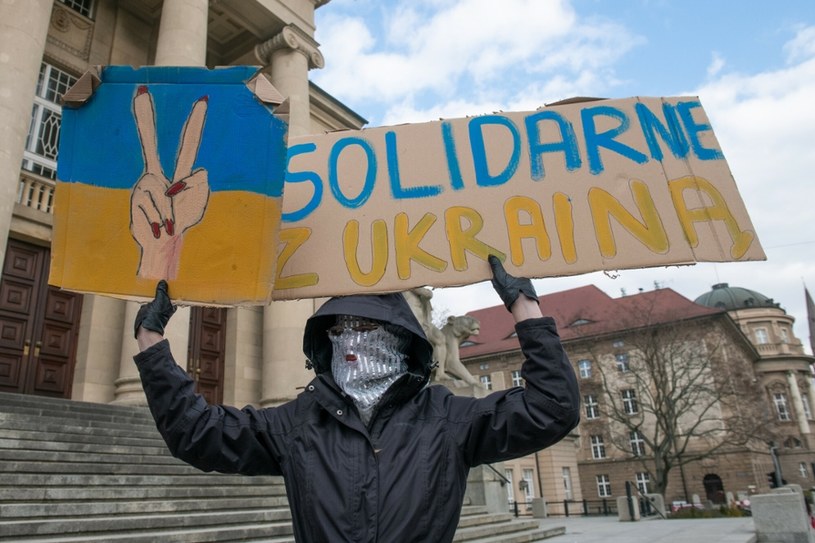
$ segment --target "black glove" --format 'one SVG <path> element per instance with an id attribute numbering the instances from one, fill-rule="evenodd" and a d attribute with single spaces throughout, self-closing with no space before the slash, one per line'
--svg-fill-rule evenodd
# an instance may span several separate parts
<path id="1" fill-rule="evenodd" d="M 176 306 L 173 305 L 168 294 L 168 283 L 164 280 L 160 280 L 156 288 L 155 300 L 143 305 L 139 310 L 136 317 L 134 325 L 134 332 L 137 337 L 140 326 L 163 335 L 164 329 L 170 319 L 176 310 Z"/>
<path id="2" fill-rule="evenodd" d="M 537 303 L 540 303 L 535 290 L 530 279 L 524 278 L 518 278 L 511 275 L 506 272 L 499 258 L 494 255 L 489 255 L 488 260 L 493 273 L 492 284 L 494 288 L 501 298 L 507 309 L 511 311 L 511 307 L 521 293 Z"/>

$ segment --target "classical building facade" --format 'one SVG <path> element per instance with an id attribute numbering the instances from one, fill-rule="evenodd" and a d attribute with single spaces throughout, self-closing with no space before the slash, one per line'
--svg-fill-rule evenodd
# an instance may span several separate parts
<path id="1" fill-rule="evenodd" d="M 753 366 L 765 401 L 770 408 L 774 421 L 775 437 L 773 445 L 779 457 L 784 479 L 807 488 L 815 486 L 815 439 L 812 426 L 815 422 L 812 409 L 812 402 L 815 397 L 815 382 L 813 378 L 813 357 L 805 353 L 802 341 L 793 334 L 794 317 L 790 315 L 772 299 L 760 293 L 741 287 L 731 287 L 726 283 L 720 283 L 696 299 L 695 303 L 727 311 L 756 349 L 760 357 Z"/>
<path id="2" fill-rule="evenodd" d="M 727 495 L 766 490 L 774 468 L 771 447 L 775 447 L 786 481 L 808 488 L 814 486 L 815 452 L 809 447 L 812 387 L 809 370 L 812 357 L 804 355 L 800 342 L 792 335 L 792 318 L 766 298 L 754 295 L 758 307 L 736 308 L 705 302 L 704 295 L 695 303 L 667 288 L 614 299 L 591 285 L 540 297 L 543 309 L 554 317 L 581 386 L 583 414 L 571 450 L 566 440 L 555 449 L 504 466 L 514 474 L 534 465 L 536 476 L 551 483 L 542 487 L 544 499 L 549 503 L 585 499 L 593 510 L 601 507 L 600 503 L 624 494 L 626 480 L 646 494 L 658 490 L 662 469 L 655 464 L 652 448 L 669 446 L 680 451 L 685 465 L 674 465 L 662 482 L 666 500 L 726 501 Z M 469 369 L 487 388 L 498 389 L 521 384 L 521 358 L 510 315 L 500 306 L 469 313 L 481 322 L 481 333 L 462 344 L 461 357 Z M 673 443 L 667 441 L 659 426 L 672 426 Z"/>
<path id="3" fill-rule="evenodd" d="M 62 95 L 89 67 L 97 65 L 164 65 L 195 66 L 258 65 L 290 103 L 290 136 L 347 128 L 359 128 L 367 122 L 309 81 L 309 71 L 325 64 L 316 40 L 314 12 L 328 0 L 32 0 L 5 2 L 0 6 L 0 171 L 0 249 L 2 280 L 0 284 L 0 391 L 56 396 L 103 403 L 142 403 L 144 398 L 132 358 L 137 349 L 131 325 L 139 305 L 112 298 L 63 292 L 47 285 Z M 293 397 L 309 378 L 301 350 L 302 329 L 316 301 L 294 301 L 253 308 L 180 308 L 167 331 L 180 365 L 186 365 L 206 397 L 232 404 L 273 405 Z"/>

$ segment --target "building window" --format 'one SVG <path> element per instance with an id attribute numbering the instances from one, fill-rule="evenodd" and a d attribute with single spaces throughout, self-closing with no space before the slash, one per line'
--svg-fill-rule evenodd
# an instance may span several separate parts
<path id="1" fill-rule="evenodd" d="M 620 353 L 616 355 L 617 369 L 621 372 L 625 373 L 630 371 L 629 358 L 628 354 L 624 353 Z"/>
<path id="2" fill-rule="evenodd" d="M 812 419 L 811 409 L 809 401 L 808 394 L 803 393 L 805 394 L 801 394 L 802 403 L 803 407 L 804 414 L 807 419 Z"/>
<path id="3" fill-rule="evenodd" d="M 780 330 L 781 342 L 787 344 L 789 341 L 788 331 L 786 327 L 781 327 Z"/>
<path id="4" fill-rule="evenodd" d="M 514 504 L 515 501 L 513 479 L 514 481 L 513 473 L 513 469 L 505 469 L 504 475 L 507 481 L 506 487 L 507 491 L 507 498 L 510 505 Z"/>
<path id="5" fill-rule="evenodd" d="M 633 389 L 626 389 L 621 392 L 623 403 L 624 412 L 629 415 L 633 415 L 639 413 L 638 405 L 636 397 L 636 391 Z"/>
<path id="6" fill-rule="evenodd" d="M 650 475 L 646 472 L 637 472 L 636 475 L 636 485 L 640 493 L 645 494 L 650 493 L 648 488 L 650 481 Z"/>
<path id="7" fill-rule="evenodd" d="M 637 430 L 630 432 L 630 443 L 633 456 L 645 456 L 645 442 L 643 434 Z"/>
<path id="8" fill-rule="evenodd" d="M 90 18 L 92 10 L 93 4 L 93 0 L 58 0 L 63 4 L 75 11 L 86 17 Z"/>
<path id="9" fill-rule="evenodd" d="M 573 500 L 572 483 L 570 471 L 570 467 L 562 467 L 562 476 L 564 491 L 564 498 L 567 500 Z"/>
<path id="10" fill-rule="evenodd" d="M 489 369 L 489 363 L 481 363 L 479 366 L 480 370 L 485 370 Z"/>
<path id="11" fill-rule="evenodd" d="M 597 475 L 596 477 L 598 496 L 601 497 L 611 497 L 611 489 L 610 480 L 608 475 L 602 474 L 604 475 Z"/>
<path id="12" fill-rule="evenodd" d="M 787 421 L 791 420 L 790 413 L 788 407 L 786 395 L 783 393 L 773 393 L 773 399 L 779 420 L 783 421 Z"/>
<path id="13" fill-rule="evenodd" d="M 592 435 L 590 438 L 591 442 L 592 454 L 593 459 L 601 459 L 606 458 L 606 455 L 604 443 L 602 436 L 598 435 Z"/>
<path id="14" fill-rule="evenodd" d="M 526 484 L 524 486 L 525 502 L 530 503 L 534 498 L 534 487 L 533 483 L 534 477 L 534 470 L 526 468 L 522 470 L 522 476 L 523 480 Z"/>
<path id="15" fill-rule="evenodd" d="M 592 364 L 590 360 L 583 359 L 578 362 L 579 376 L 582 378 L 590 378 L 592 373 Z"/>
<path id="16" fill-rule="evenodd" d="M 595 396 L 593 395 L 584 395 L 583 398 L 585 409 L 586 417 L 588 420 L 597 419 L 599 416 L 599 405 Z"/>
<path id="17" fill-rule="evenodd" d="M 516 387 L 520 387 L 523 386 L 523 379 L 521 375 L 521 371 L 519 370 L 513 370 L 511 373 L 512 382 L 512 386 Z"/>
<path id="18" fill-rule="evenodd" d="M 784 443 L 784 447 L 788 449 L 794 449 L 801 448 L 803 444 L 802 443 L 799 439 L 792 437 L 790 437 L 786 439 Z"/>
<path id="19" fill-rule="evenodd" d="M 492 390 L 492 385 L 491 376 L 489 375 L 483 375 L 481 376 L 480 377 L 480 381 L 483 386 L 486 390 Z"/>
<path id="20" fill-rule="evenodd" d="M 807 479 L 808 479 L 808 471 L 806 463 L 802 462 L 800 463 L 799 464 L 799 472 L 802 478 Z"/>
<path id="21" fill-rule="evenodd" d="M 754 332 L 757 344 L 769 344 L 769 339 L 768 334 L 766 328 L 755 328 Z"/>
<path id="22" fill-rule="evenodd" d="M 25 147 L 22 168 L 38 175 L 52 179 L 56 179 L 56 168 L 61 120 L 61 108 L 59 101 L 64 93 L 78 80 L 69 74 L 47 63 L 42 62 L 35 94 L 31 121 Z"/>
<path id="23" fill-rule="evenodd" d="M 624 345 L 624 341 L 620 340 L 614 340 L 612 344 L 613 348 L 622 348 Z"/>

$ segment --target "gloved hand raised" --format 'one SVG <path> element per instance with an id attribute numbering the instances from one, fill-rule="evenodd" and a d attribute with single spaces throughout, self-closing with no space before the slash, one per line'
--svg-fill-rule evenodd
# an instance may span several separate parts
<path id="1" fill-rule="evenodd" d="M 165 327 L 176 310 L 176 306 L 173 305 L 168 294 L 168 285 L 165 280 L 161 280 L 157 285 L 156 292 L 154 300 L 142 306 L 139 310 L 136 317 L 134 325 L 134 333 L 137 338 L 140 326 L 163 335 Z"/>
<path id="2" fill-rule="evenodd" d="M 499 258 L 494 255 L 489 255 L 488 260 L 491 267 L 493 275 L 492 282 L 494 288 L 501 298 L 508 310 L 510 310 L 520 294 L 539 304 L 539 301 L 535 290 L 530 279 L 524 278 L 518 278 L 511 275 L 506 272 Z"/>

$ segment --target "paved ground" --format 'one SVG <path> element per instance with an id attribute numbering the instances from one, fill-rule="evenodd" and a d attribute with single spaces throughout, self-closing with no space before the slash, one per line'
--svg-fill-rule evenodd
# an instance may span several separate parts
<path id="1" fill-rule="evenodd" d="M 543 527 L 566 526 L 566 534 L 546 540 L 555 543 L 755 543 L 756 537 L 753 522 L 751 517 L 712 519 L 661 520 L 644 520 L 636 522 L 621 522 L 615 517 L 571 517 L 567 518 L 551 518 L 540 521 Z"/>

